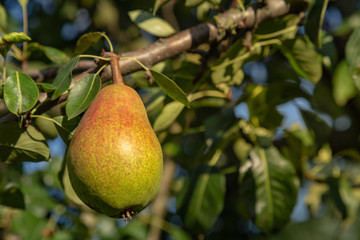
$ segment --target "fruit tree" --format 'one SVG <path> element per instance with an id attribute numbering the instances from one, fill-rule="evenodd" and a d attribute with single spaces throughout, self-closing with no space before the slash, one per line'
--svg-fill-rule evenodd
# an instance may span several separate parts
<path id="1" fill-rule="evenodd" d="M 360 3 L 356 0 L 186 0 L 123 1 L 107 0 L 90 1 L 73 0 L 0 0 L 0 239 L 200 239 L 360 239 L 360 197 Z"/>

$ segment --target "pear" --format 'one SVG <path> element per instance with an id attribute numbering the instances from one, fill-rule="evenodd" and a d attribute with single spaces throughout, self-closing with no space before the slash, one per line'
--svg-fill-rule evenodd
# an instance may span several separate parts
<path id="1" fill-rule="evenodd" d="M 84 203 L 94 210 L 110 217 L 118 218 L 122 217 L 128 218 L 144 209 L 158 192 L 162 176 L 163 166 L 163 157 L 160 143 L 149 122 L 144 104 L 136 91 L 120 82 L 116 82 L 102 89 L 85 113 L 80 122 L 70 143 L 67 155 L 67 167 L 71 184 L 75 192 Z"/>

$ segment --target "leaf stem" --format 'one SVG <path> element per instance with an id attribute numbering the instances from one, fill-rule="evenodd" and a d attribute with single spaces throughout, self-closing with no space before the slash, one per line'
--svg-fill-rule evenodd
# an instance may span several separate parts
<path id="1" fill-rule="evenodd" d="M 268 34 L 257 34 L 254 36 L 258 39 L 267 39 L 279 36 L 280 35 L 293 31 L 297 29 L 297 26 L 296 25 L 292 25 L 292 26 L 285 28 L 276 32 L 275 32 Z"/>
<path id="2" fill-rule="evenodd" d="M 97 58 L 101 60 L 108 61 L 110 61 L 110 58 L 107 58 L 94 55 L 79 55 L 80 58 Z"/>
<path id="3" fill-rule="evenodd" d="M 106 34 L 102 33 L 102 36 L 105 38 L 109 45 L 110 51 L 112 54 L 113 52 L 113 46 L 110 40 Z"/>
<path id="4" fill-rule="evenodd" d="M 106 67 L 108 66 L 108 64 L 104 64 L 104 65 L 99 68 L 99 69 L 95 74 L 95 75 L 99 75 L 102 70 Z"/>
<path id="5" fill-rule="evenodd" d="M 138 63 L 145 71 L 149 71 L 149 68 L 148 68 L 138 60 L 136 58 L 128 57 L 122 57 L 119 59 L 129 59 L 134 61 Z"/>
<path id="6" fill-rule="evenodd" d="M 66 131 L 71 134 L 71 132 L 67 129 L 65 128 L 59 123 L 55 120 L 51 118 L 40 115 L 31 115 L 32 118 L 41 118 L 52 122 Z"/>

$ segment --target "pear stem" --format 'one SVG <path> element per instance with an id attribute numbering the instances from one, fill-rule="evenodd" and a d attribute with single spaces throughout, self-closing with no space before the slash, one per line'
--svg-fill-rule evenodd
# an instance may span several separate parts
<path id="1" fill-rule="evenodd" d="M 112 73 L 112 77 L 113 77 L 114 84 L 117 84 L 124 85 L 123 78 L 120 69 L 119 61 L 119 57 L 115 54 L 111 54 L 110 61 Z"/>

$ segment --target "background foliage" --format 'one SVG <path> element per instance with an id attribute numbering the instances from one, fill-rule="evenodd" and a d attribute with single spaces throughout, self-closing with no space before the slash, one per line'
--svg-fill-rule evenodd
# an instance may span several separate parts
<path id="1" fill-rule="evenodd" d="M 0 7 L 0 50 L 2 63 L 0 85 L 1 118 L 0 123 L 0 239 L 164 239 L 341 239 L 358 239 L 360 234 L 358 226 L 360 219 L 360 128 L 359 124 L 360 108 L 360 6 L 357 0 L 330 1 L 326 0 L 288 0 L 289 4 L 305 4 L 304 12 L 288 14 L 267 20 L 247 31 L 224 32 L 224 39 L 216 44 L 203 44 L 194 49 L 140 71 L 125 76 L 125 82 L 137 90 L 143 99 L 151 122 L 163 147 L 165 166 L 163 185 L 158 196 L 150 206 L 127 225 L 123 219 L 113 219 L 97 214 L 83 206 L 70 187 L 64 165 L 64 152 L 83 113 L 101 88 L 110 82 L 101 82 L 101 75 L 94 72 L 84 77 L 71 73 L 80 61 L 79 53 L 99 55 L 102 48 L 110 49 L 100 32 L 105 32 L 112 42 L 117 53 L 140 49 L 161 37 L 165 37 L 210 19 L 220 28 L 227 26 L 217 20 L 217 15 L 232 6 L 240 12 L 254 1 L 198 0 L 115 1 L 111 0 L 86 1 L 26 0 L 2 0 Z M 32 70 L 48 69 L 62 67 L 54 79 L 34 80 L 30 77 Z M 41 111 L 46 103 L 68 95 L 67 101 Z M 264 1 L 264 6 L 276 1 Z M 71 85 L 72 79 L 77 79 L 76 85 Z"/>

